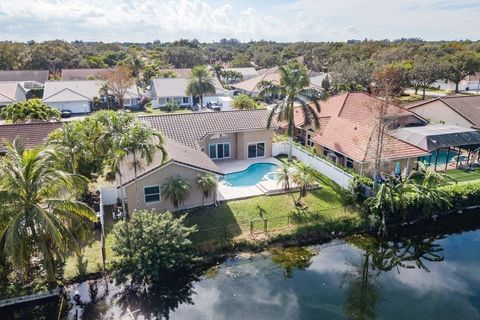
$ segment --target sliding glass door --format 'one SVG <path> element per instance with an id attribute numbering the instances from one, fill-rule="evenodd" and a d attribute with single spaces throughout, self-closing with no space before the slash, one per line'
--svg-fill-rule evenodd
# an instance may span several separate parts
<path id="1" fill-rule="evenodd" d="M 225 159 L 230 158 L 230 143 L 220 143 L 216 144 L 210 144 L 209 147 L 209 155 L 211 159 Z"/>

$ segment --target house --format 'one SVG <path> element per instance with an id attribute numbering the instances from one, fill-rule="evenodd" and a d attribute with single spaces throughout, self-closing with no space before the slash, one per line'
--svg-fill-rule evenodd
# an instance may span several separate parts
<path id="1" fill-rule="evenodd" d="M 276 73 L 277 67 L 274 72 L 262 74 L 246 80 L 231 85 L 231 87 L 243 93 L 255 96 L 260 92 L 260 86 L 262 82 L 266 82 L 279 83 L 280 79 L 280 74 Z"/>
<path id="2" fill-rule="evenodd" d="M 188 85 L 189 79 L 185 78 L 157 78 L 152 80 L 152 84 L 150 93 L 151 97 L 152 105 L 155 108 L 165 107 L 168 102 L 175 102 L 182 107 L 192 107 L 197 101 L 190 95 L 185 94 Z M 228 93 L 216 78 L 212 78 L 216 89 L 216 94 L 211 96 L 204 96 L 204 104 L 213 101 L 218 101 L 222 97 L 226 97 Z"/>
<path id="3" fill-rule="evenodd" d="M 445 97 L 440 97 L 435 99 L 418 102 L 407 105 L 406 108 L 427 119 L 432 122 L 459 126 L 467 128 L 473 128 L 480 129 L 480 96 L 447 96 Z"/>
<path id="4" fill-rule="evenodd" d="M 62 80 L 66 81 L 85 80 L 104 80 L 110 71 L 114 70 L 112 68 L 108 69 L 109 68 L 94 68 L 92 69 L 62 69 Z"/>
<path id="5" fill-rule="evenodd" d="M 61 122 L 36 122 L 32 123 L 12 124 L 4 125 L 0 125 L 0 155 L 5 154 L 5 146 L 3 142 L 4 140 L 12 142 L 16 139 L 25 147 L 30 148 L 41 146 L 46 140 L 49 134 L 56 129 L 61 128 L 62 124 Z"/>
<path id="6" fill-rule="evenodd" d="M 472 130 L 458 127 L 435 126 L 419 115 L 407 109 L 393 105 L 387 105 L 381 100 L 360 92 L 340 94 L 320 102 L 321 110 L 318 114 L 320 124 L 320 128 L 315 128 L 311 125 L 305 126 L 303 114 L 300 108 L 295 109 L 294 120 L 296 128 L 297 139 L 315 148 L 316 153 L 325 157 L 331 161 L 343 166 L 354 169 L 358 173 L 367 175 L 372 171 L 373 165 L 379 151 L 382 159 L 381 169 L 383 172 L 396 174 L 407 173 L 416 166 L 417 161 L 427 160 L 428 164 L 437 164 L 436 169 L 448 169 L 452 168 L 454 157 L 473 151 L 480 142 L 480 135 L 472 134 Z M 379 118 L 388 123 L 388 129 L 383 136 L 378 133 L 377 125 Z M 422 135 L 432 141 L 439 141 L 441 136 L 445 143 L 424 145 L 419 139 Z M 385 111 L 381 118 L 377 115 L 378 105 L 383 105 Z M 407 132 L 418 132 L 417 138 L 413 138 Z M 458 160 L 453 166 L 458 167 Z M 431 158 L 436 154 L 440 156 Z"/>
<path id="7" fill-rule="evenodd" d="M 189 68 L 164 68 L 157 71 L 162 74 L 168 73 L 172 73 L 178 78 L 189 78 L 191 74 L 191 69 Z"/>
<path id="8" fill-rule="evenodd" d="M 106 99 L 106 97 L 101 96 L 100 91 L 105 82 L 98 80 L 82 80 L 80 81 L 46 81 L 44 89 L 44 95 L 43 102 L 61 111 L 64 110 L 70 110 L 74 114 L 85 114 L 91 112 L 93 107 L 94 98 Z M 124 104 L 125 107 L 135 108 L 139 105 L 141 98 L 136 89 L 133 85 L 127 92 L 124 98 L 125 99 Z"/>
<path id="9" fill-rule="evenodd" d="M 0 84 L 0 108 L 5 106 L 11 104 L 22 101 L 25 101 L 27 98 L 27 93 L 24 89 L 19 82 L 9 81 L 2 81 Z"/>
<path id="10" fill-rule="evenodd" d="M 267 129 L 267 119 L 270 111 L 263 109 L 256 110 L 240 110 L 220 112 L 201 112 L 195 113 L 149 116 L 142 116 L 138 118 L 150 127 L 163 133 L 166 138 L 166 147 L 169 158 L 167 162 L 162 164 L 160 152 L 156 154 L 152 164 L 140 166 L 138 174 L 138 184 L 140 197 L 139 206 L 136 206 L 136 196 L 133 172 L 130 160 L 122 162 L 121 172 L 126 197 L 130 210 L 135 209 L 175 210 L 171 203 L 161 194 L 161 187 L 167 178 L 179 176 L 187 180 L 190 185 L 190 193 L 186 202 L 181 205 L 180 209 L 196 207 L 201 205 L 203 196 L 196 184 L 196 177 L 203 172 L 210 172 L 219 176 L 224 174 L 217 164 L 219 161 L 234 160 L 244 160 L 257 158 L 270 157 L 272 153 L 272 141 L 275 129 Z M 205 204 L 212 204 L 215 200 L 213 193 L 209 198 L 204 200 Z M 119 177 L 117 177 L 117 186 L 119 186 Z"/>
<path id="11" fill-rule="evenodd" d="M 241 81 L 243 81 L 251 79 L 258 76 L 260 74 L 252 67 L 244 67 L 242 68 L 225 68 L 221 70 L 224 72 L 230 72 L 228 71 L 236 72 L 242 75 L 242 77 Z M 228 79 L 224 77 L 223 78 L 224 82 L 230 84 L 234 82 L 232 79 Z"/>
<path id="12" fill-rule="evenodd" d="M 15 70 L 13 71 L 0 71 L 0 81 L 26 82 L 35 82 L 43 85 L 49 78 L 49 70 Z"/>

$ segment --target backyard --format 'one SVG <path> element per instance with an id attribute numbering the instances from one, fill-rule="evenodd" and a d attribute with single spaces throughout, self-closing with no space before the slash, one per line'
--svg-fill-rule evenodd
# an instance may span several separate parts
<path id="1" fill-rule="evenodd" d="M 454 181 L 451 182 L 455 182 L 460 184 L 465 183 L 471 183 L 480 182 L 480 169 L 476 169 L 471 171 L 461 170 L 462 169 L 458 169 L 454 170 L 450 170 L 443 172 Z"/>
<path id="2" fill-rule="evenodd" d="M 302 209 L 296 209 L 293 204 L 292 195 L 286 194 L 267 196 L 260 196 L 252 198 L 225 202 L 216 207 L 197 208 L 187 211 L 187 225 L 197 225 L 199 231 L 193 235 L 192 239 L 197 246 L 224 244 L 226 240 L 250 236 L 251 231 L 255 234 L 264 234 L 265 228 L 269 233 L 276 232 L 288 232 L 297 225 L 313 222 L 333 222 L 338 219 L 349 217 L 356 217 L 355 213 L 349 212 L 344 205 L 343 192 L 340 187 L 330 180 L 317 172 L 316 176 L 321 186 L 321 189 L 310 190 L 304 200 L 306 207 Z M 90 232 L 90 239 L 82 247 L 83 259 L 80 264 L 76 256 L 72 255 L 67 259 L 64 271 L 64 278 L 68 280 L 83 274 L 87 274 L 101 271 L 102 267 L 100 232 L 97 230 Z M 107 209 L 105 213 L 105 220 L 107 267 L 114 257 L 112 246 L 115 238 L 111 232 L 114 223 L 112 219 L 111 209 Z M 298 198 L 298 193 L 293 193 L 294 198 Z"/>

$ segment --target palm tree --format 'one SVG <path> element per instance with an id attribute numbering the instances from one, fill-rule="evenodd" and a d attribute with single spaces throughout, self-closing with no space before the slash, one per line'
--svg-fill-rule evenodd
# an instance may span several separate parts
<path id="1" fill-rule="evenodd" d="M 210 72 L 207 67 L 203 65 L 195 66 L 191 71 L 191 76 L 186 89 L 186 94 L 196 97 L 199 97 L 201 107 L 203 107 L 203 96 L 206 94 L 212 94 L 212 95 L 216 93 L 216 89 L 212 78 Z"/>
<path id="2" fill-rule="evenodd" d="M 282 165 L 282 167 L 276 172 L 277 176 L 277 183 L 282 185 L 285 191 L 288 191 L 291 196 L 295 204 L 297 202 L 296 201 L 293 195 L 291 187 L 292 173 L 291 167 L 289 163 L 286 163 Z"/>
<path id="3" fill-rule="evenodd" d="M 319 100 L 325 97 L 323 92 L 310 87 L 310 81 L 306 69 L 298 63 L 291 62 L 286 66 L 282 66 L 277 69 L 280 74 L 280 83 L 277 84 L 269 82 L 261 84 L 259 96 L 265 99 L 269 99 L 273 97 L 283 97 L 282 101 L 273 108 L 270 113 L 267 124 L 267 128 L 271 127 L 274 117 L 277 123 L 286 122 L 287 128 L 287 134 L 289 138 L 288 160 L 292 162 L 292 156 L 293 138 L 295 134 L 294 111 L 295 107 L 299 106 L 303 112 L 304 122 L 304 127 L 311 125 L 318 129 L 320 125 L 318 117 L 320 110 L 320 105 Z"/>
<path id="4" fill-rule="evenodd" d="M 107 105 L 107 109 L 110 109 L 109 89 L 108 85 L 105 81 L 104 83 L 102 83 L 99 89 L 99 94 L 100 96 L 105 98 L 106 100 Z"/>
<path id="5" fill-rule="evenodd" d="M 213 70 L 217 79 L 218 79 L 220 83 L 221 81 L 221 77 L 223 66 L 220 64 L 214 64 L 212 67 Z"/>
<path id="6" fill-rule="evenodd" d="M 175 178 L 174 176 L 169 177 L 161 187 L 161 190 L 167 199 L 169 199 L 175 208 L 178 208 L 180 204 L 184 203 L 187 198 L 188 198 L 190 190 L 190 186 L 189 182 L 181 177 L 178 174 Z"/>
<path id="7" fill-rule="evenodd" d="M 135 82 L 136 82 L 137 93 L 140 94 L 140 90 L 139 89 L 141 82 L 140 78 L 140 74 L 144 67 L 144 64 L 141 58 L 137 55 L 133 53 L 132 53 L 125 62 L 126 65 L 131 69 L 132 75 L 136 80 Z"/>
<path id="8" fill-rule="evenodd" d="M 299 162 L 295 164 L 296 169 L 292 175 L 292 181 L 300 187 L 299 198 L 296 202 L 298 204 L 305 195 L 306 197 L 307 193 L 308 187 L 312 186 L 316 181 L 316 179 L 312 172 L 313 169 L 307 164 L 301 163 L 303 162 Z"/>
<path id="9" fill-rule="evenodd" d="M 141 165 L 142 160 L 145 159 L 147 165 L 152 162 L 157 151 L 160 151 L 162 155 L 161 163 L 165 162 L 167 158 L 167 152 L 165 148 L 165 142 L 162 134 L 147 127 L 138 121 L 134 121 L 131 127 L 126 134 L 128 134 L 124 144 L 120 144 L 120 148 L 125 149 L 125 155 L 132 155 L 133 159 L 133 163 L 136 197 L 136 208 L 139 208 L 138 176 L 138 170 Z"/>
<path id="10" fill-rule="evenodd" d="M 198 186 L 202 191 L 202 208 L 204 205 L 204 201 L 211 195 L 209 194 L 213 192 L 215 197 L 218 183 L 217 177 L 214 174 L 210 173 L 202 173 L 204 174 L 199 174 L 196 181 Z"/>
<path id="11" fill-rule="evenodd" d="M 71 170 L 72 174 L 76 174 L 78 169 L 78 159 L 82 157 L 84 149 L 82 143 L 77 138 L 77 134 L 73 123 L 65 123 L 58 131 L 52 134 L 51 138 L 48 143 L 56 147 L 57 151 L 64 155 L 68 160 L 66 164 L 67 170 Z"/>
<path id="12" fill-rule="evenodd" d="M 84 203 L 76 200 L 74 196 L 81 192 L 88 182 L 84 177 L 56 169 L 58 160 L 56 151 L 52 148 L 23 149 L 15 140 L 13 143 L 6 143 L 6 154 L 1 163 L 0 176 L 0 211 L 7 220 L 5 226 L 0 234 L 1 247 L 6 256 L 12 259 L 19 268 L 29 269 L 31 259 L 35 256 L 40 258 L 49 282 L 54 282 L 58 269 L 58 265 L 70 248 L 80 252 L 73 230 L 84 224 L 82 217 L 94 221 L 96 217 L 94 211 Z"/>
<path id="13" fill-rule="evenodd" d="M 389 177 L 381 184 L 376 193 L 374 197 L 368 198 L 365 202 L 370 211 L 380 216 L 381 220 L 380 226 L 378 231 L 379 235 L 386 235 L 387 231 L 386 223 L 389 215 L 396 213 L 396 196 L 399 189 L 395 184 L 393 177 Z"/>

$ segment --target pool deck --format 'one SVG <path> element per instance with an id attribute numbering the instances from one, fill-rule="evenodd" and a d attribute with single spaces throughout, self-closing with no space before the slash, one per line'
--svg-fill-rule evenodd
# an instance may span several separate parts
<path id="1" fill-rule="evenodd" d="M 236 187 L 228 186 L 222 183 L 219 183 L 217 193 L 217 199 L 220 201 L 247 198 L 266 194 L 265 190 L 263 190 L 256 185 L 252 186 L 240 187 Z M 217 166 L 226 174 L 242 171 L 246 169 L 251 165 L 255 163 L 271 163 L 280 166 L 283 164 L 280 161 L 273 157 L 266 158 L 260 158 L 244 160 L 224 160 L 216 162 Z"/>
<path id="2" fill-rule="evenodd" d="M 253 186 L 238 187 L 228 186 L 222 183 L 218 183 L 217 200 L 222 201 L 247 198 L 264 195 L 286 193 L 282 185 L 277 183 L 276 181 L 268 180 L 264 180 Z M 282 162 L 272 156 L 268 158 L 261 158 L 245 160 L 225 160 L 216 162 L 217 166 L 227 174 L 242 171 L 246 169 L 251 165 L 257 163 L 271 163 L 282 167 Z M 320 187 L 319 184 L 311 187 L 316 188 Z M 292 187 L 293 190 L 297 189 L 294 184 Z"/>

